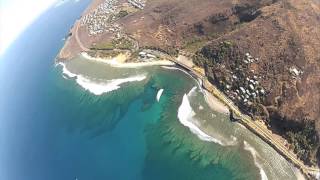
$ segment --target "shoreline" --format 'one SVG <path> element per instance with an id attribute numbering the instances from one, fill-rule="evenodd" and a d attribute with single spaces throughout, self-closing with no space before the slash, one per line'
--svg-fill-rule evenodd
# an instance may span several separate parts
<path id="1" fill-rule="evenodd" d="M 182 51 L 178 58 L 169 57 L 165 57 L 165 60 L 142 62 L 125 62 L 127 54 L 122 54 L 113 58 L 106 58 L 92 57 L 86 52 L 90 51 L 86 48 L 87 41 L 80 36 L 78 31 L 81 18 L 76 21 L 74 25 L 70 30 L 71 35 L 66 39 L 65 44 L 60 51 L 56 59 L 57 63 L 65 60 L 80 54 L 81 55 L 89 60 L 105 63 L 113 67 L 122 68 L 137 68 L 157 65 L 162 66 L 174 66 L 185 71 L 193 77 L 198 83 L 200 87 L 202 87 L 205 98 L 207 101 L 209 95 L 213 96 L 215 99 L 209 101 L 215 101 L 222 104 L 220 108 L 225 112 L 225 109 L 221 107 L 225 106 L 239 118 L 238 122 L 243 125 L 249 130 L 255 134 L 272 147 L 280 154 L 299 169 L 308 177 L 320 175 L 320 171 L 318 167 L 310 167 L 304 164 L 301 160 L 296 157 L 296 154 L 291 151 L 268 129 L 262 124 L 253 121 L 251 117 L 240 111 L 228 97 L 213 84 L 208 81 L 202 68 L 196 67 L 189 58 L 185 56 L 181 56 Z M 87 8 L 82 15 L 89 13 L 93 9 L 98 6 L 100 0 L 94 0 Z M 214 107 L 215 105 L 209 107 Z"/>
<path id="2" fill-rule="evenodd" d="M 208 104 L 211 109 L 220 113 L 230 115 L 230 111 L 231 111 L 228 105 L 222 100 L 213 93 L 208 91 L 208 89 L 204 87 L 202 78 L 199 75 L 198 69 L 193 69 L 195 70 L 191 71 L 180 64 L 174 61 L 172 61 L 176 63 L 176 68 L 186 73 L 190 76 L 196 80 L 201 89 L 207 104 Z M 243 122 L 241 121 L 237 121 L 237 123 L 250 131 L 255 135 L 262 139 L 262 141 L 266 142 L 266 143 L 288 161 L 296 171 L 295 173 L 296 177 L 300 180 L 307 179 L 305 178 L 310 179 L 311 177 L 316 178 L 320 175 L 318 174 L 311 174 L 307 173 L 298 166 L 289 158 L 283 153 L 278 150 L 276 146 L 269 142 L 269 139 L 267 139 L 263 136 L 262 136 L 254 129 L 249 126 Z M 257 164 L 255 154 L 252 154 L 252 151 L 248 150 L 253 156 L 254 158 L 255 165 L 259 168 L 260 174 L 262 179 L 267 179 L 267 177 L 264 170 L 261 166 Z M 210 84 L 213 86 L 215 85 Z M 222 92 L 218 92 L 221 93 L 222 95 Z M 201 127 L 198 128 L 201 129 Z"/>
<path id="3" fill-rule="evenodd" d="M 167 60 L 163 60 L 148 62 L 141 62 L 125 63 L 125 56 L 121 57 L 107 58 L 96 58 L 91 56 L 84 52 L 79 54 L 84 58 L 90 61 L 105 63 L 110 65 L 116 68 L 135 68 L 151 66 L 160 66 L 167 67 L 172 69 L 179 70 L 187 74 L 191 77 L 197 82 L 198 86 L 201 90 L 206 102 L 212 110 L 217 111 L 215 112 L 222 113 L 228 115 L 231 111 L 237 115 L 241 118 L 246 117 L 246 115 L 239 115 L 237 111 L 236 113 L 233 108 L 230 108 L 230 102 L 224 100 L 226 99 L 221 99 L 221 95 L 223 96 L 222 92 L 219 92 L 219 90 L 215 89 L 217 91 L 212 91 L 212 89 L 208 88 L 208 82 L 204 79 L 204 75 L 200 72 L 198 67 L 193 67 L 187 68 L 189 67 L 180 63 L 179 58 L 173 59 L 169 61 Z M 246 124 L 247 122 L 241 120 L 237 122 L 244 126 L 249 130 L 259 137 L 273 148 L 282 156 L 287 160 L 292 163 L 293 166 L 297 167 L 301 172 L 303 174 L 307 177 L 312 177 L 307 174 L 288 157 L 281 150 L 279 151 L 278 147 L 273 144 L 270 139 L 265 136 L 261 135 L 261 133 L 251 126 L 250 127 L 250 123 Z M 215 85 L 210 84 L 211 87 Z"/>
<path id="4" fill-rule="evenodd" d="M 210 134 L 205 134 L 208 132 L 213 132 L 211 131 L 204 131 L 204 129 L 202 129 L 206 127 L 201 128 L 203 127 L 202 126 L 198 126 L 197 123 L 192 123 L 195 125 L 189 124 L 193 122 L 192 120 L 190 123 L 184 121 L 183 124 L 181 121 L 181 124 L 185 126 L 191 130 L 191 128 L 196 128 L 198 131 L 195 132 L 199 134 L 199 135 L 196 134 L 201 141 L 210 141 L 214 142 L 223 146 L 230 146 L 230 144 L 225 144 L 224 141 L 220 141 L 220 138 Z M 265 169 L 260 169 L 265 167 L 260 167 L 256 166 L 259 168 L 260 172 L 264 170 Z M 190 90 L 188 94 L 188 95 L 193 96 L 191 95 L 192 93 L 190 92 L 194 90 Z M 183 115 L 185 115 L 185 113 L 183 112 L 180 113 Z M 195 133 L 194 131 L 191 132 Z M 91 63 L 94 64 L 94 62 Z M 190 107 L 190 104 L 189 105 Z M 186 126 L 187 125 L 189 126 Z M 261 176 L 261 173 L 260 174 Z"/>
<path id="5" fill-rule="evenodd" d="M 118 68 L 139 68 L 152 66 L 156 66 L 172 68 L 176 68 L 176 70 L 179 70 L 187 74 L 191 77 L 196 81 L 204 96 L 206 102 L 211 109 L 220 113 L 228 115 L 230 114 L 228 107 L 221 101 L 209 92 L 204 88 L 203 87 L 202 81 L 199 77 L 194 74 L 191 74 L 174 61 L 170 60 L 159 60 L 147 62 L 125 62 L 126 58 L 128 58 L 125 54 L 121 54 L 115 57 L 111 58 L 105 58 L 93 57 L 88 54 L 89 53 L 83 52 L 80 55 L 84 58 L 90 61 L 93 61 L 107 64 L 113 67 Z M 59 60 L 55 63 L 59 65 Z"/>
<path id="6" fill-rule="evenodd" d="M 136 68 L 150 66 L 159 66 L 167 68 L 173 70 L 178 70 L 183 72 L 188 75 L 196 81 L 198 85 L 197 85 L 201 90 L 207 104 L 208 104 L 209 108 L 219 113 L 230 115 L 229 109 L 227 105 L 217 97 L 206 89 L 202 79 L 197 72 L 199 71 L 196 68 L 196 72 L 192 72 L 181 66 L 182 65 L 174 61 L 170 61 L 170 66 L 166 64 L 164 66 L 162 63 L 148 62 L 141 62 L 127 63 L 116 57 L 112 58 L 98 58 L 92 57 L 86 53 L 81 53 L 81 56 L 90 61 L 102 62 L 110 65 L 116 68 Z M 221 142 L 221 141 L 209 135 L 205 134 L 200 134 L 205 136 L 200 136 L 196 134 L 201 140 L 207 141 L 211 141 L 219 144 L 225 146 L 228 145 Z M 238 122 L 239 124 L 244 126 L 244 127 L 258 136 L 270 146 L 273 148 L 275 148 L 274 146 L 264 140 L 260 135 L 256 133 L 246 125 L 241 122 Z M 256 158 L 255 160 L 255 165 L 258 167 L 261 177 L 265 178 L 267 177 L 264 170 L 261 165 L 257 165 Z M 205 133 L 202 128 L 197 126 L 198 130 L 197 133 L 202 132 L 200 133 Z M 188 127 L 183 123 L 182 124 L 190 129 L 190 123 Z M 276 150 L 282 157 L 284 155 Z M 293 163 L 291 167 L 296 167 Z M 297 173 L 301 172 L 301 174 L 305 174 L 301 171 Z M 284 159 L 288 160 L 285 156 Z M 249 151 L 251 154 L 253 152 Z"/>
<path id="7" fill-rule="evenodd" d="M 313 177 L 314 178 L 320 176 L 320 172 L 319 168 L 315 167 L 310 167 L 304 164 L 301 160 L 297 158 L 295 154 L 284 146 L 275 136 L 270 130 L 252 120 L 249 116 L 241 112 L 237 106 L 225 95 L 214 85 L 209 82 L 206 78 L 205 74 L 198 69 L 200 68 L 194 66 L 190 67 L 189 63 L 183 63 L 185 62 L 178 59 L 173 60 L 178 66 L 182 68 L 193 77 L 195 77 L 195 79 L 199 79 L 201 85 L 203 89 L 207 91 L 208 93 L 214 97 L 221 103 L 229 108 L 229 111 L 234 113 L 239 119 L 237 122 L 245 126 L 249 130 L 259 137 L 268 144 L 274 149 L 282 156 L 291 163 L 298 169 L 300 170 L 303 175 L 309 179 Z"/>
<path id="8" fill-rule="evenodd" d="M 147 62 L 134 62 L 130 63 L 126 62 L 125 61 L 127 57 L 125 54 L 121 54 L 115 57 L 111 58 L 101 58 L 93 57 L 88 54 L 84 52 L 80 55 L 87 59 L 91 61 L 101 62 L 104 63 L 111 65 L 112 67 L 119 68 L 136 68 L 152 66 L 163 66 L 176 67 L 178 71 L 179 70 L 189 75 L 196 81 L 204 96 L 205 100 L 211 109 L 220 113 L 228 115 L 230 114 L 228 107 L 224 104 L 217 98 L 210 93 L 205 89 L 202 87 L 202 83 L 201 79 L 200 79 L 186 71 L 180 68 L 177 63 L 167 60 L 159 60 Z"/>
<path id="9" fill-rule="evenodd" d="M 206 102 L 212 110 L 228 115 L 230 115 L 230 113 L 228 107 L 224 105 L 221 101 L 211 94 L 205 89 L 203 89 L 203 92 Z"/>
<path id="10" fill-rule="evenodd" d="M 125 62 L 127 58 L 128 58 L 126 54 L 119 54 L 118 56 L 111 58 L 105 58 L 93 57 L 88 54 L 88 53 L 82 51 L 81 56 L 91 61 L 102 62 L 100 63 L 105 63 L 113 67 L 120 68 L 135 68 L 151 66 L 174 66 L 175 64 L 174 62 L 167 60 L 155 60 L 147 62 Z"/>
<path id="11" fill-rule="evenodd" d="M 301 160 L 297 158 L 295 154 L 284 146 L 275 136 L 270 130 L 255 122 L 248 116 L 242 113 L 237 106 L 234 105 L 234 103 L 212 84 L 206 79 L 204 72 L 201 68 L 195 66 L 189 63 L 183 63 L 191 60 L 186 57 L 180 58 L 180 54 L 178 58 L 170 58 L 170 60 L 159 60 L 147 62 L 125 62 L 127 58 L 128 58 L 126 54 L 121 54 L 115 57 L 111 58 L 105 58 L 93 57 L 86 53 L 87 52 L 83 52 L 79 55 L 90 61 L 94 61 L 104 63 L 116 68 L 138 68 L 152 66 L 163 66 L 174 67 L 188 74 L 198 82 L 199 87 L 201 87 L 206 101 L 211 109 L 220 113 L 228 114 L 232 111 L 237 117 L 241 118 L 237 122 L 245 126 L 249 130 L 259 137 L 277 151 L 281 155 L 290 162 L 302 172 L 307 178 L 319 176 L 319 169 L 312 167 L 306 166 Z"/>

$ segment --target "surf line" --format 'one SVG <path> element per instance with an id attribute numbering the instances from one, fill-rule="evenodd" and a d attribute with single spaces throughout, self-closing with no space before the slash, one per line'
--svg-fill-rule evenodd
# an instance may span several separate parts
<path id="1" fill-rule="evenodd" d="M 261 179 L 262 180 L 268 180 L 268 178 L 264 170 L 263 171 L 262 165 L 258 162 L 257 158 L 259 155 L 255 149 L 248 143 L 245 140 L 244 142 L 244 149 L 250 152 L 253 157 L 255 165 L 258 167 L 260 173 Z"/>
<path id="2" fill-rule="evenodd" d="M 195 115 L 195 113 L 192 108 L 188 99 L 188 97 L 186 93 L 183 97 L 182 103 L 181 104 L 178 110 L 178 118 L 181 124 L 189 128 L 192 133 L 196 135 L 197 135 L 198 138 L 204 141 L 207 141 L 216 143 L 221 145 L 224 146 L 225 144 L 221 141 L 210 136 L 204 132 L 192 122 L 193 119 Z"/>
<path id="3" fill-rule="evenodd" d="M 157 93 L 157 94 L 156 98 L 159 103 L 161 97 L 164 90 L 165 89 L 160 89 Z"/>
<path id="4" fill-rule="evenodd" d="M 83 89 L 87 90 L 93 94 L 98 96 L 103 94 L 109 92 L 119 89 L 121 84 L 137 81 L 143 81 L 147 76 L 143 74 L 141 75 L 129 77 L 121 79 L 103 80 L 97 80 L 91 79 L 82 75 L 73 73 L 69 71 L 64 63 L 60 62 L 59 61 L 58 65 L 62 66 L 62 70 L 63 74 L 70 78 L 74 78 L 78 85 L 80 85 Z"/>

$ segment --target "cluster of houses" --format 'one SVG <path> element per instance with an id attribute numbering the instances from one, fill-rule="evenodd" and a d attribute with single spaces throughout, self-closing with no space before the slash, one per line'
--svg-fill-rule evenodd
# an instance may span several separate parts
<path id="1" fill-rule="evenodd" d="M 113 23 L 116 19 L 115 13 L 117 8 L 116 4 L 119 0 L 107 0 L 101 4 L 92 12 L 83 17 L 81 22 L 81 26 L 86 26 L 89 32 L 89 35 L 95 35 L 100 34 L 104 32 L 119 32 L 121 27 L 117 24 Z"/>
<path id="2" fill-rule="evenodd" d="M 237 87 L 232 87 L 232 85 L 228 84 L 225 85 L 227 92 L 232 99 L 236 99 L 241 102 L 242 102 L 247 105 L 249 105 L 253 102 L 260 97 L 265 95 L 265 93 L 266 93 L 264 89 L 260 84 L 258 80 L 262 77 L 255 76 L 253 70 L 250 71 L 252 75 L 248 75 L 248 77 L 242 78 L 241 79 L 241 83 L 236 83 L 242 85 Z M 247 64 L 255 62 L 259 60 L 258 58 L 254 58 L 248 53 L 245 54 L 245 59 L 242 61 Z M 240 80 L 236 75 L 232 75 L 232 79 L 231 82 L 239 82 Z"/>
<path id="3" fill-rule="evenodd" d="M 303 71 L 297 69 L 297 68 L 293 66 L 291 67 L 290 67 L 289 71 L 291 75 L 295 78 L 299 78 L 302 73 L 303 75 Z"/>
<path id="4" fill-rule="evenodd" d="M 243 60 L 245 64 L 249 64 L 254 62 L 258 62 L 259 60 L 259 58 L 254 58 L 248 53 L 245 54 L 246 58 Z"/>
<path id="5" fill-rule="evenodd" d="M 256 99 L 261 96 L 264 96 L 265 94 L 265 90 L 260 86 L 259 85 L 259 81 L 256 79 L 258 78 L 257 76 L 253 76 L 253 78 L 246 78 L 246 83 L 243 84 L 247 84 L 245 86 L 241 86 L 233 92 L 233 98 L 237 98 L 239 101 L 243 101 L 243 103 L 247 103 L 249 104 Z"/>
<path id="6" fill-rule="evenodd" d="M 148 60 L 152 60 L 156 58 L 156 56 L 152 54 L 142 51 L 140 53 L 139 51 L 139 56 L 141 59 Z"/>
<path id="7" fill-rule="evenodd" d="M 86 26 L 90 36 L 100 34 L 106 32 L 116 33 L 119 36 L 121 29 L 120 25 L 114 23 L 117 19 L 117 6 L 118 0 L 106 0 L 101 4 L 92 12 L 84 16 L 81 21 L 81 26 Z M 128 3 L 135 7 L 136 8 L 143 9 L 145 6 L 146 1 L 144 0 L 128 0 Z"/>
<path id="8" fill-rule="evenodd" d="M 144 9 L 146 2 L 145 0 L 128 0 L 129 3 L 133 6 L 140 9 Z"/>

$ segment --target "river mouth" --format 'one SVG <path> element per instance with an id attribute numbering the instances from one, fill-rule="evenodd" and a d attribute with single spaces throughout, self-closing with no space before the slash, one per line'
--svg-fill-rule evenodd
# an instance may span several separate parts
<path id="1" fill-rule="evenodd" d="M 207 103 L 203 91 L 194 79 L 177 69 L 157 66 L 134 68 L 116 68 L 100 62 L 90 61 L 81 56 L 79 56 L 71 60 L 63 62 L 57 69 L 61 76 L 60 83 L 67 84 L 73 84 L 91 99 L 101 102 L 101 106 L 109 107 L 104 113 L 110 118 L 97 118 L 90 126 L 90 131 L 99 131 L 94 133 L 93 137 L 103 137 L 116 132 L 123 134 L 125 133 L 120 131 L 128 131 L 128 122 L 139 120 L 138 130 L 132 134 L 139 137 L 135 142 L 139 150 L 140 171 L 139 178 L 151 179 L 172 179 L 192 177 L 196 179 L 277 179 L 295 179 L 295 168 L 273 149 L 259 138 L 238 123 L 232 123 L 226 114 L 212 110 Z M 105 128 L 97 127 L 103 123 Z M 113 102 L 108 104 L 104 102 Z"/>

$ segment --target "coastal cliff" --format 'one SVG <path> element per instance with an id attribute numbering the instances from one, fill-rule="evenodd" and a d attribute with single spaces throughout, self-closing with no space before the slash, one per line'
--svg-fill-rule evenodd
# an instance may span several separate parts
<path id="1" fill-rule="evenodd" d="M 320 159 L 318 151 L 319 147 L 320 117 L 320 2 L 316 0 L 227 0 L 223 1 L 217 0 L 163 0 L 143 1 L 138 7 L 128 1 L 122 0 L 103 1 L 99 0 L 93 2 L 87 10 L 71 30 L 70 35 L 58 58 L 63 59 L 69 59 L 82 52 L 86 52 L 93 56 L 101 57 L 106 56 L 114 56 L 118 53 L 130 53 L 134 58 L 144 49 L 158 50 L 173 57 L 181 53 L 193 59 L 194 63 L 200 67 L 204 68 L 206 77 L 232 100 L 245 113 L 256 119 L 262 119 L 273 132 L 282 136 L 288 141 L 288 148 L 292 149 L 307 165 L 315 165 Z"/>

